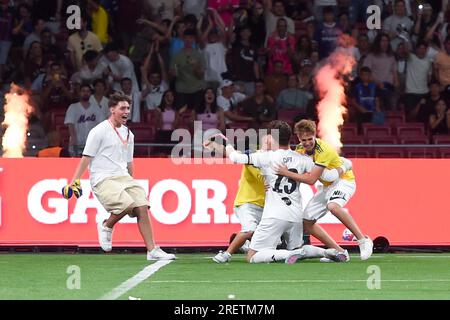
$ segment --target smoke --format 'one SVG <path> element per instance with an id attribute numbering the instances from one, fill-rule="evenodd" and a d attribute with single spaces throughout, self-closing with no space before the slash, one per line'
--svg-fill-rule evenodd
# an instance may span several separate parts
<path id="1" fill-rule="evenodd" d="M 13 84 L 9 93 L 5 94 L 6 102 L 4 109 L 5 111 L 5 118 L 2 125 L 6 128 L 2 141 L 3 153 L 3 157 L 8 158 L 22 158 L 24 150 L 26 149 L 26 141 L 28 125 L 28 116 L 33 110 L 29 102 L 29 96 L 19 87 Z"/>
<path id="2" fill-rule="evenodd" d="M 315 78 L 316 87 L 319 93 L 320 101 L 317 106 L 319 120 L 318 129 L 318 136 L 325 141 L 331 144 L 339 154 L 342 147 L 341 136 L 339 128 L 344 124 L 344 116 L 347 112 L 346 105 L 345 85 L 346 79 L 350 78 L 356 61 L 353 55 L 352 50 L 354 46 L 354 41 L 350 36 L 342 35 L 339 39 L 339 46 L 330 56 L 325 63 L 317 72 Z"/>

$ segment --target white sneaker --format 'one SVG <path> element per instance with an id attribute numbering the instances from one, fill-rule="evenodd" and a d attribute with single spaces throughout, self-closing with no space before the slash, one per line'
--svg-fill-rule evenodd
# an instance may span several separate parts
<path id="1" fill-rule="evenodd" d="M 343 252 L 339 252 L 335 249 L 326 249 L 325 252 L 325 257 L 320 259 L 320 262 L 326 262 L 324 263 L 335 262 L 346 262 L 350 261 L 350 257 L 347 250 L 346 250 Z"/>
<path id="2" fill-rule="evenodd" d="M 360 240 L 358 240 L 358 242 L 360 250 L 361 260 L 365 260 L 369 259 L 373 252 L 373 243 L 371 239 L 366 236 L 364 239 Z"/>
<path id="3" fill-rule="evenodd" d="M 101 221 L 97 223 L 98 238 L 99 242 L 99 243 L 102 249 L 106 252 L 110 252 L 112 249 L 112 235 L 113 229 L 108 227 L 104 226 L 104 221 Z"/>
<path id="4" fill-rule="evenodd" d="M 250 240 L 246 240 L 244 244 L 243 244 L 239 250 L 243 253 L 247 253 L 249 250 L 250 242 L 251 244 Z"/>
<path id="5" fill-rule="evenodd" d="M 155 247 L 152 251 L 147 251 L 147 259 L 148 261 L 165 260 L 175 260 L 176 258 L 177 257 L 173 254 L 169 254 L 165 252 L 159 247 Z"/>
<path id="6" fill-rule="evenodd" d="M 155 247 L 152 251 L 147 251 L 147 259 L 148 261 L 167 260 L 175 260 L 176 258 L 177 257 L 173 254 L 169 254 L 165 252 L 159 247 Z"/>
<path id="7" fill-rule="evenodd" d="M 302 259 L 304 259 L 306 254 L 304 249 L 303 248 L 299 248 L 301 249 L 298 249 L 290 251 L 289 256 L 285 259 L 285 263 L 288 264 L 293 264 L 297 262 L 297 260 Z"/>
<path id="8" fill-rule="evenodd" d="M 230 261 L 232 255 L 230 253 L 226 252 L 220 251 L 217 255 L 212 258 L 216 263 L 225 263 Z"/>

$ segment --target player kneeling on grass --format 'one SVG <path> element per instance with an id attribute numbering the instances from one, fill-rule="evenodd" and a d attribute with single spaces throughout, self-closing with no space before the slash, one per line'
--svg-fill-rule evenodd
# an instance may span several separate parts
<path id="1" fill-rule="evenodd" d="M 327 169 L 339 168 L 342 164 L 342 160 L 334 149 L 324 141 L 316 137 L 316 125 L 314 121 L 307 120 L 303 120 L 295 125 L 295 130 L 300 143 L 296 151 L 301 154 L 309 157 L 314 161 L 315 165 L 310 173 L 304 174 L 297 172 L 292 172 L 288 167 L 281 165 L 276 169 L 276 173 L 286 177 L 297 182 L 313 185 L 319 180 L 325 186 L 317 192 L 308 204 L 304 212 L 304 227 L 309 233 L 324 243 L 327 247 L 335 249 L 346 254 L 348 258 L 348 253 L 341 248 L 316 222 L 329 211 L 335 216 L 357 237 L 360 250 L 361 260 L 366 260 L 372 255 L 373 249 L 373 243 L 370 238 L 364 235 L 350 214 L 343 208 L 348 202 L 355 192 L 356 188 L 355 177 L 351 169 L 345 173 L 342 178 L 332 182 L 323 179 L 323 172 Z"/>
<path id="2" fill-rule="evenodd" d="M 312 160 L 293 151 L 289 147 L 292 131 L 288 123 L 281 121 L 274 121 L 271 125 L 269 132 L 266 138 L 271 150 L 249 154 L 243 154 L 236 151 L 233 146 L 227 144 L 226 151 L 227 155 L 234 163 L 247 164 L 260 168 L 266 182 L 270 186 L 266 194 L 266 199 L 262 218 L 253 235 L 247 256 L 247 260 L 252 263 L 265 263 L 283 260 L 287 263 L 293 263 L 300 258 L 306 258 L 327 257 L 331 259 L 341 259 L 337 250 L 327 250 L 312 246 L 303 246 L 302 208 L 301 201 L 300 184 L 292 180 L 276 174 L 273 169 L 274 165 L 286 164 L 292 172 L 309 172 L 313 166 Z M 350 168 L 343 167 L 338 169 L 324 171 L 323 179 L 330 181 L 338 179 L 341 174 Z M 286 241 L 288 250 L 276 250 L 281 235 Z M 275 141 L 273 133 L 278 133 L 279 141 Z"/>
<path id="3" fill-rule="evenodd" d="M 89 166 L 90 176 L 90 181 L 94 194 L 106 210 L 111 213 L 110 218 L 97 224 L 99 242 L 102 249 L 107 252 L 112 251 L 112 234 L 114 225 L 127 215 L 137 218 L 139 229 L 148 251 L 146 260 L 172 260 L 176 258 L 174 254 L 168 254 L 155 245 L 153 239 L 152 228 L 148 213 L 149 204 L 144 189 L 132 178 L 133 170 L 134 134 L 125 126 L 130 112 L 130 100 L 124 95 L 118 93 L 111 96 L 109 103 L 110 118 L 104 121 L 91 130 L 88 136 L 82 158 L 76 170 L 71 184 L 63 188 L 63 196 L 68 199 L 74 193 L 78 198 L 82 193 L 80 183 L 80 178 Z"/>

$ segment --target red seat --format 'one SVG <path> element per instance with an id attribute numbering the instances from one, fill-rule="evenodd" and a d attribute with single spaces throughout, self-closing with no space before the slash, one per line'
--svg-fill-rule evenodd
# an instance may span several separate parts
<path id="1" fill-rule="evenodd" d="M 404 149 L 400 148 L 377 148 L 374 153 L 374 156 L 377 158 L 403 158 L 405 157 L 405 153 Z"/>
<path id="2" fill-rule="evenodd" d="M 370 123 L 366 123 L 362 125 L 363 129 L 363 134 L 366 138 L 371 139 L 369 138 L 387 137 L 392 135 L 392 130 L 390 126 L 384 125 L 375 125 Z"/>
<path id="3" fill-rule="evenodd" d="M 429 148 L 409 148 L 407 152 L 408 158 L 438 158 L 438 150 Z"/>
<path id="4" fill-rule="evenodd" d="M 390 145 L 394 145 L 398 143 L 398 141 L 396 137 L 388 136 L 384 137 L 379 137 L 368 139 L 368 143 L 371 144 L 377 144 Z"/>
<path id="5" fill-rule="evenodd" d="M 61 138 L 61 142 L 64 147 L 68 147 L 70 136 L 70 134 L 69 129 L 67 125 L 58 125 L 56 128 L 56 130 L 59 134 Z"/>
<path id="6" fill-rule="evenodd" d="M 363 147 L 345 147 L 345 145 L 342 149 L 342 156 L 349 158 L 371 158 L 372 156 L 372 150 L 371 148 Z"/>
<path id="7" fill-rule="evenodd" d="M 228 124 L 227 123 L 227 128 L 232 129 L 234 130 L 239 129 L 247 130 L 249 125 L 247 122 L 233 122 Z"/>
<path id="8" fill-rule="evenodd" d="M 131 130 L 135 137 L 135 143 L 149 143 L 153 141 L 155 136 L 155 128 L 150 126 L 147 124 L 140 124 L 132 123 L 128 125 L 129 129 Z"/>
<path id="9" fill-rule="evenodd" d="M 365 141 L 363 137 L 359 136 L 343 136 L 343 143 L 347 145 L 350 144 L 360 145 L 365 143 Z"/>
<path id="10" fill-rule="evenodd" d="M 400 140 L 401 144 L 429 144 L 429 138 L 426 136 L 417 136 L 415 137 L 406 137 Z"/>
<path id="11" fill-rule="evenodd" d="M 432 138 L 433 143 L 436 144 L 446 144 L 450 145 L 450 135 L 434 135 Z"/>
<path id="12" fill-rule="evenodd" d="M 423 123 L 407 123 L 409 124 L 398 125 L 396 126 L 396 130 L 397 136 L 401 139 L 411 137 L 424 136 L 425 134 L 425 128 Z"/>
<path id="13" fill-rule="evenodd" d="M 156 110 L 148 110 L 144 111 L 145 116 L 144 117 L 146 123 L 151 124 L 156 124 Z"/>
<path id="14" fill-rule="evenodd" d="M 51 111 L 50 116 L 51 122 L 54 127 L 55 128 L 56 128 L 60 125 L 64 125 L 66 110 L 64 109 L 56 109 Z"/>
<path id="15" fill-rule="evenodd" d="M 405 115 L 403 111 L 389 111 L 385 112 L 385 120 L 387 124 L 391 125 L 404 124 L 406 120 L 405 119 Z"/>
<path id="16" fill-rule="evenodd" d="M 441 158 L 449 158 L 450 160 L 450 149 L 448 148 L 442 148 L 439 150 L 439 154 Z"/>
<path id="17" fill-rule="evenodd" d="M 354 137 L 358 136 L 357 124 L 345 124 L 345 125 L 341 127 L 341 133 L 342 137 Z"/>
<path id="18" fill-rule="evenodd" d="M 294 120 L 301 112 L 297 109 L 282 109 L 278 111 L 278 120 L 281 120 L 293 125 L 295 120 Z"/>

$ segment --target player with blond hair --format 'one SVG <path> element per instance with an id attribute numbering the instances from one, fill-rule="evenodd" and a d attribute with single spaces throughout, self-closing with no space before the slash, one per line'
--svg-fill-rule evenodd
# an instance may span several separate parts
<path id="1" fill-rule="evenodd" d="M 341 221 L 357 238 L 360 250 L 361 260 L 366 260 L 372 255 L 373 249 L 373 243 L 370 238 L 364 235 L 353 218 L 344 208 L 355 192 L 356 188 L 355 176 L 352 170 L 347 171 L 341 178 L 333 182 L 324 181 L 321 177 L 325 169 L 331 170 L 339 167 L 343 164 L 342 160 L 336 151 L 326 142 L 316 137 L 317 131 L 315 122 L 310 120 L 302 120 L 295 125 L 295 131 L 300 142 L 296 150 L 300 154 L 308 156 L 314 161 L 315 165 L 310 173 L 303 174 L 299 174 L 289 171 L 287 167 L 283 166 L 277 167 L 277 173 L 299 182 L 312 185 L 319 181 L 323 184 L 323 188 L 319 189 L 304 210 L 304 226 L 307 231 L 325 244 L 327 247 L 334 248 L 340 252 L 344 252 L 349 260 L 348 253 L 335 242 L 316 222 L 329 211 Z"/>

